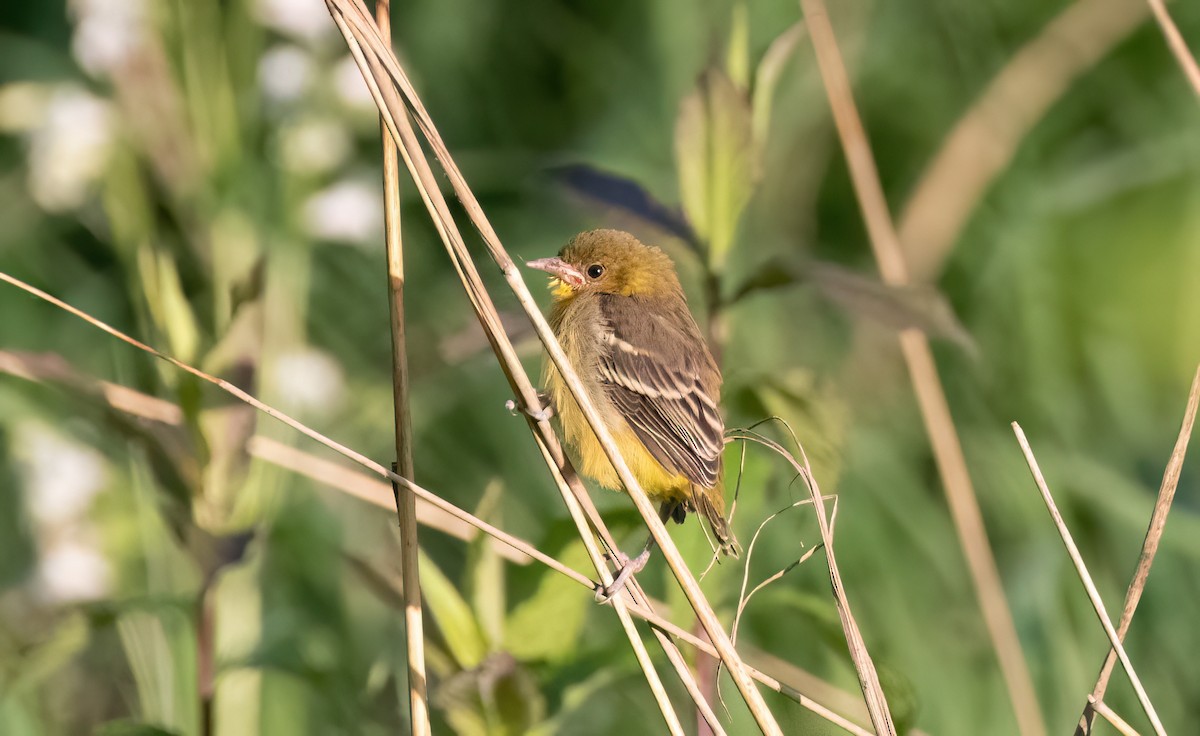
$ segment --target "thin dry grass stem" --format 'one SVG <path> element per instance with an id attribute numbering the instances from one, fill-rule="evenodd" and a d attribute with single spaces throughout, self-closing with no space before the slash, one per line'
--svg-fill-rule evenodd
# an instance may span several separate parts
<path id="1" fill-rule="evenodd" d="M 401 187 L 397 147 L 381 117 L 385 235 L 393 366 L 394 425 L 397 462 L 394 469 L 402 476 L 411 479 L 414 475 L 408 383 L 407 350 L 404 311 L 404 295 L 405 281 L 401 224 Z M 400 534 L 400 560 L 404 614 L 411 729 L 413 736 L 431 736 L 428 696 L 428 685 L 425 666 L 421 592 L 418 555 L 418 530 L 415 495 L 397 484 L 392 484 Z M 391 42 L 390 0 L 376 0 L 376 20 L 381 36 Z"/>
<path id="2" fill-rule="evenodd" d="M 914 282 L 934 282 L 972 214 L 996 177 L 1006 169 L 1027 133 L 1080 77 L 1144 22 L 1150 10 L 1139 0 L 1078 0 L 1065 7 L 1037 35 L 1015 52 L 947 135 L 920 178 L 899 217 L 898 232 Z"/>
<path id="3" fill-rule="evenodd" d="M 1097 700 L 1093 695 L 1088 696 L 1089 707 L 1108 722 L 1119 732 L 1124 736 L 1141 736 L 1138 732 L 1120 716 L 1116 713 L 1102 700 Z"/>
<path id="4" fill-rule="evenodd" d="M 747 591 L 751 562 L 756 544 L 762 532 L 769 523 L 787 510 L 812 503 L 812 499 L 802 499 L 770 515 L 760 523 L 755 532 L 747 549 L 739 597 L 739 601 L 731 630 L 731 640 L 736 644 L 741 619 L 750 599 L 762 589 L 779 579 L 811 557 L 822 545 L 813 546 L 799 558 L 759 583 L 748 594 Z M 741 446 L 745 449 L 745 440 Z M 720 666 L 718 662 L 718 672 Z"/>
<path id="5" fill-rule="evenodd" d="M 812 472 L 807 456 L 801 451 L 804 461 L 803 465 L 782 446 L 769 438 L 751 430 L 736 430 L 729 435 L 735 438 L 748 439 L 768 447 L 785 459 L 804 480 L 815 510 L 834 598 L 851 658 L 854 664 L 872 725 L 879 736 L 895 736 L 896 729 L 874 664 L 850 607 L 836 559 L 832 527 L 819 486 Z"/>
<path id="6" fill-rule="evenodd" d="M 731 631 L 731 639 L 736 643 L 737 636 L 744 611 L 752 597 L 768 585 L 778 580 L 792 570 L 805 562 L 816 552 L 821 549 L 821 545 L 814 546 L 806 551 L 798 558 L 760 582 L 751 590 L 747 594 L 749 576 L 750 560 L 755 543 L 768 522 L 774 519 L 781 513 L 803 504 L 811 503 L 811 499 L 803 499 L 778 512 L 772 514 L 760 524 L 753 537 L 747 552 L 747 561 L 745 567 L 739 595 L 739 601 Z"/>
<path id="7" fill-rule="evenodd" d="M 0 272 L 0 279 L 66 311 L 118 339 L 166 362 L 214 386 L 380 476 L 405 487 L 422 499 L 454 517 L 471 525 L 530 557 L 592 589 L 596 586 L 595 582 L 525 542 L 455 506 L 440 497 L 361 454 L 325 436 L 279 410 L 266 404 L 229 382 L 206 373 L 161 352 L 41 290 L 4 272 Z"/>
<path id="8" fill-rule="evenodd" d="M 214 377 L 157 351 L 84 312 L 1 271 L 0 279 L 75 316 L 122 341 L 169 363 L 211 384 L 380 476 L 403 484 L 432 508 L 487 534 L 521 560 L 534 559 L 590 590 L 596 590 L 598 583 L 520 539 L 501 530 L 378 464 L 326 437 L 223 380 Z M 66 377 L 69 382 L 96 383 L 122 390 L 101 392 L 106 397 L 134 397 L 136 401 L 110 404 L 115 408 L 152 419 L 165 414 L 181 419 L 182 415 L 177 406 L 128 388 L 91 380 L 63 371 L 61 359 L 51 360 L 51 369 L 13 353 L 0 351 L 0 368 L 14 375 L 32 380 Z M 765 686 L 857 736 L 872 736 L 867 731 L 807 695 L 799 688 L 754 668 L 747 668 L 751 675 Z M 249 450 L 256 456 L 327 482 L 338 480 L 339 474 L 328 473 L 320 464 L 328 462 L 304 453 L 297 455 L 277 452 L 283 445 L 267 438 L 254 437 Z M 655 611 L 649 599 L 635 586 L 633 591 L 639 599 L 629 608 L 632 613 L 652 625 L 659 636 L 674 636 L 714 658 L 718 654 L 713 646 L 664 618 Z M 845 704 L 851 703 L 848 694 L 769 654 L 761 652 L 755 656 L 773 667 L 787 670 L 791 676 Z M 350 482 L 335 487 L 384 508 L 392 508 L 391 499 L 381 494 L 364 494 Z M 297 461 L 310 465 L 305 468 L 292 465 Z M 452 527 L 446 532 L 458 536 Z"/>
<path id="9" fill-rule="evenodd" d="M 1123 641 L 1127 633 L 1145 587 L 1151 567 L 1155 558 L 1178 485 L 1182 468 L 1200 403 L 1200 365 L 1193 378 L 1179 434 L 1165 469 L 1134 574 L 1127 589 L 1122 612 L 1117 628 L 1118 637 Z M 1116 652 L 1110 648 L 1090 697 L 1102 702 L 1116 661 Z M 1090 703 L 1085 708 L 1075 731 L 1076 736 L 1089 736 L 1094 719 Z"/>
<path id="10" fill-rule="evenodd" d="M 504 249 L 395 57 L 381 44 L 373 24 L 364 21 L 362 8 L 351 0 L 326 0 L 354 55 L 383 114 L 389 118 L 389 127 L 406 153 L 406 163 L 416 159 L 418 150 L 403 138 L 402 109 L 396 109 L 394 83 L 400 90 L 468 214 L 481 234 L 488 249 L 523 308 L 598 438 L 705 630 L 714 643 L 760 728 L 771 734 L 782 733 L 703 594 L 651 503 L 622 459 L 610 433 L 604 425 L 512 260 Z M 460 276 L 467 283 L 466 271 L 474 271 L 464 247 Z M 521 396 L 525 407 L 541 406 L 535 396 Z M 504 332 L 497 316 L 491 328 L 500 333 Z M 364 59 L 363 46 L 370 51 L 371 57 Z M 438 233 L 451 244 L 441 228 Z M 453 245 L 457 251 L 461 241 Z"/>
<path id="11" fill-rule="evenodd" d="M 737 609 L 731 631 L 731 639 L 736 643 L 741 618 L 750 599 L 763 588 L 779 579 L 811 557 L 822 545 L 812 547 L 797 559 L 759 583 L 747 594 L 747 590 L 751 563 L 756 542 L 767 525 L 776 518 L 785 512 L 803 505 L 813 504 L 813 500 L 809 498 L 799 500 L 769 515 L 758 526 L 747 549 Z M 825 496 L 823 500 L 832 500 L 834 504 L 830 525 L 832 530 L 835 524 L 837 509 L 837 495 Z M 742 439 L 742 446 L 744 451 L 746 441 Z"/>
<path id="12" fill-rule="evenodd" d="M 1200 67 L 1190 52 L 1187 45 L 1180 32 L 1167 10 L 1164 0 L 1147 0 L 1161 29 L 1169 47 L 1196 94 L 1200 97 Z"/>
<path id="13" fill-rule="evenodd" d="M 1024 432 L 1017 422 L 1012 422 L 1013 429 L 1039 491 L 1089 597 L 1094 609 L 1107 636 L 1133 686 L 1142 707 L 1158 736 L 1165 736 L 1165 730 L 1139 678 L 1122 645 L 1121 640 L 1106 611 L 1104 605 L 1075 543 L 1054 501 Z"/>
<path id="14" fill-rule="evenodd" d="M 1045 728 L 1032 681 L 1006 598 L 958 437 L 926 335 L 909 328 L 900 333 L 900 342 L 946 494 L 947 500 L 981 606 L 982 612 L 1015 710 L 1020 732 L 1026 736 L 1044 736 Z M 910 282 L 908 268 L 883 192 L 874 158 L 855 104 L 848 76 L 823 0 L 800 0 L 821 74 L 873 250 L 885 283 L 904 286 Z"/>

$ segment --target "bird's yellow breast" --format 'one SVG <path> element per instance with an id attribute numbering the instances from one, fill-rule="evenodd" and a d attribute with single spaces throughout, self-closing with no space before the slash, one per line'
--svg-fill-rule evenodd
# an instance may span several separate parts
<path id="1" fill-rule="evenodd" d="M 657 501 L 680 500 L 690 497 L 690 481 L 683 475 L 664 468 L 649 452 L 635 433 L 619 415 L 602 393 L 589 390 L 589 394 L 614 438 L 618 449 L 630 470 L 648 496 Z M 582 473 L 609 489 L 624 490 L 615 470 L 558 370 L 550 363 L 546 373 L 546 387 L 554 404 L 568 443 L 573 448 Z M 567 342 L 564 348 L 573 365 L 578 365 Z M 585 384 L 585 390 L 592 388 Z"/>

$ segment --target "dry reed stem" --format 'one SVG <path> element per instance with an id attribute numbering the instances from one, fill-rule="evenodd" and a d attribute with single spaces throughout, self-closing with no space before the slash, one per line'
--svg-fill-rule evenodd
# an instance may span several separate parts
<path id="1" fill-rule="evenodd" d="M 515 392 L 522 396 L 524 406 L 537 406 L 537 394 L 523 372 L 512 370 L 512 365 L 517 364 L 515 351 L 503 330 L 502 323 L 471 259 L 432 171 L 425 160 L 405 110 L 381 65 L 380 57 L 394 58 L 389 48 L 383 46 L 373 25 L 368 23 L 355 29 L 360 33 L 374 34 L 375 47 L 370 49 L 370 58 L 361 43 L 362 37 L 350 29 L 346 16 L 327 3 L 334 20 L 340 29 L 407 167 L 457 271 L 477 316 Z M 613 605 L 671 734 L 682 734 L 682 727 L 642 641 L 624 607 L 624 599 L 616 599 Z M 611 577 L 578 506 L 568 502 L 568 509 L 581 532 L 581 537 L 604 583 L 611 582 Z"/>
<path id="2" fill-rule="evenodd" d="M 702 625 L 714 644 L 758 725 L 766 734 L 782 733 L 703 594 L 651 503 L 622 459 L 610 433 L 604 425 L 523 280 L 515 264 L 504 249 L 402 69 L 390 51 L 382 46 L 372 24 L 363 22 L 363 8 L 351 0 L 326 0 L 350 46 L 365 45 L 373 55 L 359 65 L 382 112 L 387 108 L 395 91 L 390 84 L 380 84 L 370 77 L 381 73 L 378 67 L 382 65 L 399 88 L 464 207 L 481 234 L 488 249 L 523 308 L 615 468 Z M 459 276 L 467 283 L 464 271 L 473 270 L 463 247 L 464 263 Z M 503 332 L 498 317 L 492 315 L 493 329 Z M 524 406 L 538 406 L 540 401 L 523 401 Z M 408 147 L 401 138 L 402 149 Z"/>
<path id="3" fill-rule="evenodd" d="M 1096 700 L 1092 695 L 1088 696 L 1089 705 L 1096 713 L 1100 715 L 1124 736 L 1140 736 L 1136 730 L 1122 718 L 1117 714 L 1102 700 Z"/>
<path id="4" fill-rule="evenodd" d="M 1068 6 L 1013 55 L 954 126 L 926 168 L 903 209 L 898 224 L 899 238 L 914 282 L 934 282 L 969 219 L 992 182 L 1006 168 L 1025 136 L 1080 75 L 1093 67 L 1105 54 L 1142 24 L 1149 12 L 1144 0 L 1078 0 Z"/>
<path id="5" fill-rule="evenodd" d="M 401 221 L 401 188 L 397 148 L 381 117 L 382 157 L 385 237 L 392 350 L 395 442 L 397 459 L 395 469 L 402 477 L 414 478 L 404 306 L 404 289 L 405 283 Z M 400 535 L 401 569 L 410 711 L 413 736 L 431 736 L 427 678 L 425 668 L 422 603 L 419 570 L 419 547 L 415 494 L 393 483 L 394 498 Z M 391 42 L 390 0 L 376 0 L 376 20 L 381 36 Z"/>
<path id="6" fill-rule="evenodd" d="M 1173 502 L 1194 424 L 1200 399 L 1200 366 L 1198 366 L 1192 382 L 1181 427 L 1171 455 L 1167 463 L 1133 577 L 1127 589 L 1122 612 L 1117 628 L 1118 638 L 1123 641 L 1127 633 L 1144 589 L 1165 528 L 1166 520 Z M 1116 653 L 1110 648 L 1090 697 L 1096 701 L 1103 701 L 1111 674 L 1116 661 Z M 1090 700 L 1082 715 L 1075 731 L 1076 736 L 1090 736 L 1093 721 Z"/>
<path id="7" fill-rule="evenodd" d="M 1 271 L 0 281 L 5 281 L 65 311 L 135 347 L 202 379 L 379 475 L 404 483 L 410 482 L 255 399 L 231 384 L 211 376 L 158 352 L 86 313 Z M 122 386 L 84 378 L 57 365 L 48 368 L 20 358 L 19 354 L 0 351 L 0 369 L 28 380 L 63 380 L 96 389 L 114 408 L 155 420 L 162 416 L 172 417 L 176 423 L 182 420 L 182 412 L 176 405 Z M 502 531 L 415 484 L 410 488 L 423 503 L 486 534 L 521 560 L 534 559 L 590 590 L 598 588 L 596 582 L 522 540 Z M 358 484 L 346 482 L 344 477 L 322 467 L 325 461 L 263 437 L 254 437 L 249 450 L 256 456 L 320 480 L 343 481 L 336 488 L 385 508 L 393 508 L 389 498 L 377 494 L 362 494 Z M 871 736 L 869 732 L 804 694 L 801 688 L 749 666 L 750 674 L 762 684 L 857 736 Z M 718 656 L 711 643 L 702 640 L 656 613 L 650 604 L 639 601 L 629 610 L 655 627 L 656 633 L 675 636 L 713 657 Z M 838 700 L 847 711 L 858 710 L 848 694 L 765 652 L 755 655 L 768 666 L 787 670 L 790 678 L 805 682 L 803 688 L 821 689 L 830 700 Z M 290 463 L 306 460 L 311 466 L 300 468 Z M 387 485 L 379 484 L 384 494 Z M 338 466 L 338 470 L 351 472 Z"/>
<path id="8" fill-rule="evenodd" d="M 1200 97 L 1200 67 L 1190 52 L 1184 39 L 1167 10 L 1164 0 L 1147 0 L 1161 29 L 1169 47 L 1196 94 Z"/>
<path id="9" fill-rule="evenodd" d="M 1032 682 L 1007 602 L 962 450 L 926 335 L 910 328 L 900 333 L 900 343 L 946 493 L 947 500 L 981 608 L 1016 714 L 1020 732 L 1026 736 L 1044 736 L 1045 728 Z M 872 153 L 853 96 L 845 66 L 823 0 L 800 0 L 836 125 L 871 242 L 884 281 L 890 285 L 910 284 L 907 265 L 887 206 Z"/>
<path id="10" fill-rule="evenodd" d="M 1016 421 L 1012 426 L 1039 491 L 1089 597 L 1094 609 L 1107 636 L 1133 686 L 1142 707 L 1158 736 L 1165 736 L 1166 732 L 1137 674 L 1105 609 L 1104 605 L 1077 547 L 1054 501 L 1024 432 Z"/>

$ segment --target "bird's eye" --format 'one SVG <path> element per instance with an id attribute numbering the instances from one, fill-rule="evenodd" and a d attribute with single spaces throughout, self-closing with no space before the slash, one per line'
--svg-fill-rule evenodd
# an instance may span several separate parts
<path id="1" fill-rule="evenodd" d="M 587 268 L 586 275 L 591 279 L 599 279 L 603 274 L 605 269 L 603 265 L 599 264 L 593 264 Z"/>

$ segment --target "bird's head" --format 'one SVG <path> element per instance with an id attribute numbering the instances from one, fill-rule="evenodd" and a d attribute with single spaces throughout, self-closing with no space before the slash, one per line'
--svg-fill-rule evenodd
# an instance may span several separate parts
<path id="1" fill-rule="evenodd" d="M 557 299 L 569 299 L 584 293 L 598 293 L 648 297 L 672 295 L 680 293 L 681 289 L 672 260 L 659 248 L 645 245 L 628 233 L 615 230 L 602 229 L 585 232 L 576 236 L 562 249 L 557 257 L 539 259 L 526 263 L 529 267 L 547 272 L 552 276 L 551 286 Z"/>

